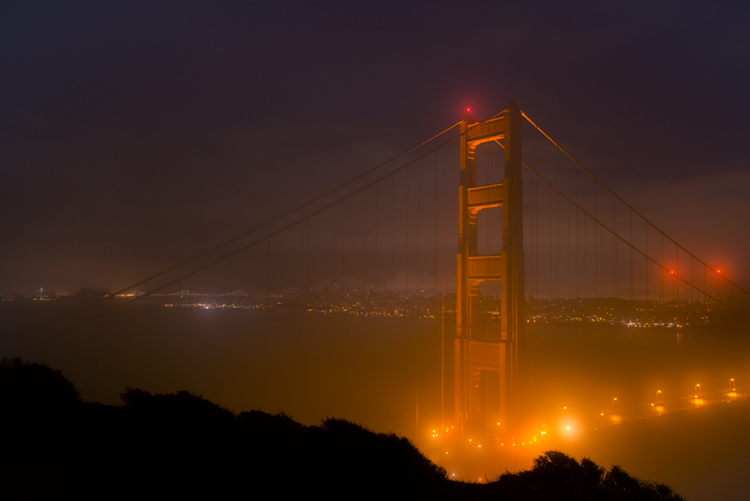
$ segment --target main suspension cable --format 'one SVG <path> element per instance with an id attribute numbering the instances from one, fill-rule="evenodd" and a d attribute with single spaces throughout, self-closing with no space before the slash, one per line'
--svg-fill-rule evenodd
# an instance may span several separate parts
<path id="1" fill-rule="evenodd" d="M 596 217 L 588 212 L 550 182 L 525 162 L 521 162 L 528 170 L 564 198 L 571 204 L 599 225 L 599 227 L 607 231 L 615 237 L 656 265 L 662 271 L 668 271 L 667 268 L 630 243 L 625 239 L 616 233 L 604 223 Z M 725 302 L 708 294 L 707 291 L 702 291 L 692 284 L 688 283 L 685 279 L 676 274 L 674 276 L 682 282 L 713 300 L 731 309 L 731 306 Z M 504 148 L 506 147 L 497 140 L 494 140 Z"/>
<path id="2" fill-rule="evenodd" d="M 428 156 L 459 139 L 464 134 L 460 134 L 447 140 L 423 154 L 381 176 L 346 194 L 340 196 L 336 199 L 293 221 L 271 232 L 271 223 L 276 222 L 285 216 L 279 216 L 263 224 L 258 228 L 268 228 L 267 234 L 201 266 L 193 269 L 192 264 L 194 260 L 218 249 L 230 242 L 233 242 L 243 237 L 236 237 L 191 259 L 181 264 L 191 264 L 190 271 L 152 289 L 142 295 L 136 296 L 105 311 L 87 318 L 67 328 L 40 339 L 44 340 L 90 323 L 95 319 L 147 298 L 175 284 L 237 255 L 261 243 L 268 241 L 273 237 L 307 220 L 312 218 L 370 188 L 406 169 Z M 112 294 L 107 297 L 78 309 L 41 325 L 25 331 L 25 335 L 47 325 L 59 322 L 73 315 L 116 296 Z M 323 197 L 321 196 L 285 213 L 289 215 Z M 181 265 L 175 265 L 168 270 L 150 277 L 139 284 L 177 269 Z M 455 124 L 427 141 L 419 144 L 422 145 L 452 129 Z M 354 181 L 352 180 L 327 193 L 332 193 Z M 397 158 L 417 148 L 417 146 L 401 154 Z M 242 235 L 245 236 L 252 234 L 252 230 Z M 376 168 L 391 162 L 390 160 Z M 363 178 L 364 174 L 356 178 Z"/>
<path id="3" fill-rule="evenodd" d="M 103 298 L 75 309 L 61 316 L 26 330 L 23 334 L 28 334 L 48 325 L 56 323 L 115 298 L 119 295 L 179 269 L 187 265 L 191 265 L 191 271 L 187 276 L 192 277 L 196 272 L 192 271 L 193 262 L 237 241 L 247 237 L 297 212 L 331 195 L 389 164 L 405 156 L 446 133 L 462 122 L 458 121 L 440 132 L 384 162 L 377 165 L 316 197 L 305 202 L 232 238 L 199 253 L 185 260 L 107 295 Z M 493 117 L 499 115 L 503 111 L 496 113 Z M 451 142 L 458 138 L 453 138 Z M 442 144 L 439 148 L 446 145 Z M 407 166 L 414 162 L 410 162 Z"/>
<path id="4" fill-rule="evenodd" d="M 748 291 L 719 273 L 713 268 L 688 250 L 668 235 L 623 199 L 607 186 L 601 180 L 585 167 L 545 132 L 521 110 L 521 115 L 538 131 L 543 135 L 571 160 L 606 190 L 609 192 L 629 209 L 669 240 L 706 268 L 710 269 L 715 275 L 746 294 L 750 296 L 750 291 Z"/>

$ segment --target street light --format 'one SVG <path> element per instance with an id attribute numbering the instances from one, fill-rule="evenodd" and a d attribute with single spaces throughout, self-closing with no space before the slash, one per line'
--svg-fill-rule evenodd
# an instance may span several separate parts
<path id="1" fill-rule="evenodd" d="M 617 397 L 613 398 L 612 403 L 613 409 L 615 408 L 616 404 L 619 406 Z"/>
<path id="2" fill-rule="evenodd" d="M 701 392 L 700 384 L 696 384 L 695 386 L 695 390 L 696 398 Z"/>
<path id="3" fill-rule="evenodd" d="M 730 383 L 732 390 L 732 391 L 736 391 L 735 382 L 734 378 L 732 378 L 730 379 Z"/>
<path id="4" fill-rule="evenodd" d="M 661 400 L 662 402 L 663 400 L 662 391 L 660 390 L 659 389 L 656 393 L 656 400 L 657 402 Z"/>

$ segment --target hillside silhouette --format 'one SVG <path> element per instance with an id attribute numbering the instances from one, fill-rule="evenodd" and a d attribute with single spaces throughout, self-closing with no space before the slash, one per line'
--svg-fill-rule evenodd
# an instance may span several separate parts
<path id="1" fill-rule="evenodd" d="M 478 484 L 449 480 L 445 470 L 424 457 L 408 439 L 391 433 L 377 433 L 344 419 L 326 418 L 317 426 L 304 426 L 284 414 L 270 414 L 257 410 L 235 414 L 203 398 L 185 391 L 169 394 L 156 394 L 129 387 L 121 394 L 122 406 L 110 406 L 82 401 L 73 384 L 60 371 L 16 358 L 0 360 L 0 425 L 6 440 L 0 464 L 0 498 L 13 500 L 80 499 L 206 498 L 213 499 L 246 497 L 307 499 L 316 496 L 326 499 L 456 499 L 543 500 L 575 499 L 586 500 L 682 500 L 668 486 L 638 480 L 616 466 L 608 472 L 586 458 L 579 461 L 553 450 L 535 459 L 531 470 L 500 474 L 493 482 Z"/>

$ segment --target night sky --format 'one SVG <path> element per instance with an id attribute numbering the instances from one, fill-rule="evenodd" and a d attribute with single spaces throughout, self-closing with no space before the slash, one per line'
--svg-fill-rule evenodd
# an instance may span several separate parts
<path id="1" fill-rule="evenodd" d="M 413 145 L 461 119 L 467 106 L 481 120 L 504 108 L 511 99 L 596 174 L 665 231 L 707 261 L 721 265 L 740 283 L 750 278 L 747 254 L 750 247 L 749 95 L 750 83 L 750 7 L 739 2 L 376 2 L 109 2 L 3 2 L 0 10 L 0 194 L 3 210 L 0 226 L 0 293 L 31 291 L 40 287 L 62 293 L 88 286 L 115 289 L 256 225 Z"/>

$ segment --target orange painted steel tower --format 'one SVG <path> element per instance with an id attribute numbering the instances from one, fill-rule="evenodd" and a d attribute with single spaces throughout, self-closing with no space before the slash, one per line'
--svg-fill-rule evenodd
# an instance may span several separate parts
<path id="1" fill-rule="evenodd" d="M 475 122 L 468 113 L 461 125 L 461 174 L 459 192 L 459 225 L 457 265 L 457 302 L 456 335 L 454 343 L 454 422 L 462 442 L 472 436 L 487 436 L 500 433 L 511 434 L 515 429 L 518 338 L 525 322 L 524 308 L 523 191 L 521 172 L 521 113 L 513 101 L 501 114 L 483 122 Z M 476 149 L 480 144 L 504 139 L 505 157 L 505 171 L 502 183 L 476 187 Z M 488 336 L 479 330 L 479 283 L 486 280 L 492 280 L 501 282 L 501 322 L 499 336 Z M 478 250 L 477 216 L 480 210 L 502 206 L 503 249 L 499 255 L 479 255 Z"/>

